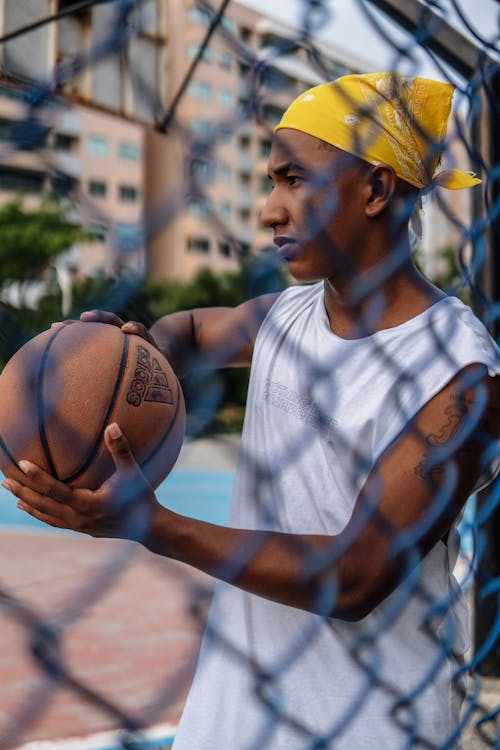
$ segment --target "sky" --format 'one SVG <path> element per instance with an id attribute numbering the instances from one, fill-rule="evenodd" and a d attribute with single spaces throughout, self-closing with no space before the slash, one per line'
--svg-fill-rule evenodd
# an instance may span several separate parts
<path id="1" fill-rule="evenodd" d="M 362 70 L 365 65 L 367 71 L 390 69 L 445 79 L 449 74 L 454 80 L 454 74 L 447 69 L 445 74 L 436 67 L 425 52 L 416 49 L 410 38 L 365 0 L 323 0 L 327 10 L 327 17 L 321 18 L 319 37 L 324 42 L 331 43 L 333 49 L 343 52 Z M 498 50 L 499 20 L 499 3 L 495 0 L 434 0 L 433 6 L 439 5 L 442 9 L 444 16 L 461 31 L 467 34 L 466 27 L 457 15 L 453 7 L 454 3 L 478 33 L 489 41 L 496 40 Z M 308 0 L 240 0 L 248 5 L 287 24 L 299 24 Z M 410 45 L 412 52 L 412 60 L 396 58 L 393 47 L 384 40 L 367 18 L 366 11 L 374 13 L 391 39 L 406 46 Z"/>

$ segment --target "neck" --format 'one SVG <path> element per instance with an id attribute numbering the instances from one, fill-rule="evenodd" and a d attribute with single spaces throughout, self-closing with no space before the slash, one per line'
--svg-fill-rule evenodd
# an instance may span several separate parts
<path id="1" fill-rule="evenodd" d="M 330 323 L 331 330 L 340 337 L 352 339 L 363 337 L 384 329 L 399 325 L 419 314 L 446 295 L 421 275 L 409 258 L 407 263 L 380 281 L 377 278 L 377 269 L 365 274 L 350 282 L 341 282 L 331 279 L 324 281 L 324 292 L 325 306 Z"/>

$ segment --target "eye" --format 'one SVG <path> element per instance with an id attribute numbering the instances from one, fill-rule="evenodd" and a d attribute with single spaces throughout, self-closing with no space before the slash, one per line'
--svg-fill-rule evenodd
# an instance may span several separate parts
<path id="1" fill-rule="evenodd" d="M 296 184 L 301 181 L 302 178 L 298 175 L 288 174 L 286 178 L 288 185 L 292 186 Z"/>

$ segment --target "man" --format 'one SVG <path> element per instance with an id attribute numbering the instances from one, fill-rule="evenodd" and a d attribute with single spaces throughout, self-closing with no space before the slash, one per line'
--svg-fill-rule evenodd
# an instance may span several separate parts
<path id="1" fill-rule="evenodd" d="M 26 483 L 6 482 L 24 510 L 47 523 L 100 536 L 121 536 L 124 521 L 117 500 L 134 488 L 135 506 L 147 510 L 150 525 L 143 543 L 151 550 L 207 571 L 218 578 L 197 670 L 174 746 L 176 750 L 248 750 L 253 749 L 450 747 L 459 743 L 459 709 L 464 694 L 462 663 L 468 643 L 462 598 L 451 573 L 456 555 L 455 524 L 468 495 L 495 472 L 493 444 L 498 438 L 500 354 L 480 323 L 459 300 L 448 298 L 420 275 L 411 261 L 407 219 L 418 210 L 420 191 L 436 183 L 454 189 L 478 183 L 471 175 L 454 171 L 436 174 L 451 105 L 452 86 L 433 81 L 384 73 L 347 77 L 312 89 L 293 102 L 276 129 L 268 166 L 273 188 L 263 212 L 263 223 L 274 230 L 276 246 L 299 285 L 230 309 L 197 310 L 164 317 L 148 332 L 136 322 L 122 328 L 154 340 L 181 375 L 195 354 L 223 366 L 252 364 L 245 423 L 228 529 L 183 517 L 160 507 L 135 462 L 117 424 L 108 427 L 105 441 L 116 463 L 117 473 L 97 491 L 72 490 L 25 462 Z M 124 324 L 110 313 L 92 312 L 82 318 Z"/>

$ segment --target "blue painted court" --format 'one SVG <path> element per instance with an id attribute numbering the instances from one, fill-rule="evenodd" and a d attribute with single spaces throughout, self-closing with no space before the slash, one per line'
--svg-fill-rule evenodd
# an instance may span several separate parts
<path id="1" fill-rule="evenodd" d="M 156 494 L 160 502 L 165 506 L 176 512 L 213 523 L 225 525 L 227 522 L 228 510 L 234 479 L 233 472 L 228 471 L 175 468 L 158 489 Z M 41 531 L 54 530 L 16 508 L 16 498 L 0 486 L 0 526 L 17 526 L 37 528 Z"/>

